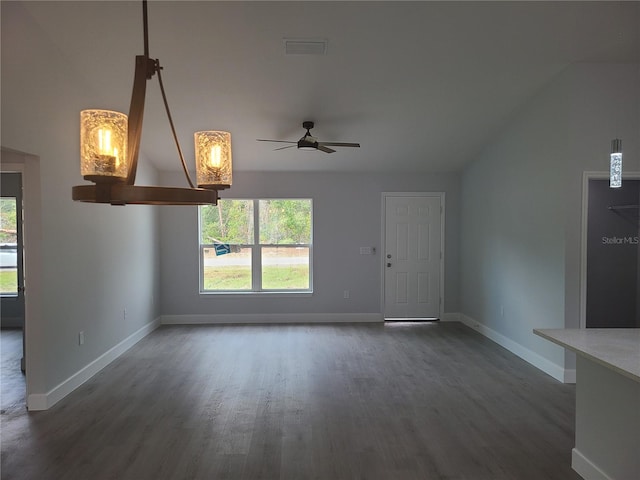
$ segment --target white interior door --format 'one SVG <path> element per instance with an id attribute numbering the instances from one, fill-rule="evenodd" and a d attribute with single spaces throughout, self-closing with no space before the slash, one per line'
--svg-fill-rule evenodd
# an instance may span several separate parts
<path id="1" fill-rule="evenodd" d="M 384 316 L 389 319 L 410 318 L 439 318 L 441 301 L 442 253 L 443 203 L 442 194 L 402 195 L 386 194 L 384 198 L 385 227 L 384 276 Z"/>

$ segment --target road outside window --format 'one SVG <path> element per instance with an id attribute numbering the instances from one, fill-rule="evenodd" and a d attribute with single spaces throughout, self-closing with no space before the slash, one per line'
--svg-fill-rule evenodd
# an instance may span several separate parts
<path id="1" fill-rule="evenodd" d="M 200 215 L 200 289 L 202 293 L 265 292 L 311 292 L 312 285 L 312 199 L 221 199 L 216 206 L 201 206 L 199 210 Z"/>

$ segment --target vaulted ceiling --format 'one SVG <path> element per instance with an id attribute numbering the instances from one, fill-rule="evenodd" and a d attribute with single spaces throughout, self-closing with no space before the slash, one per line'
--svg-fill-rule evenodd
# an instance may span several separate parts
<path id="1" fill-rule="evenodd" d="M 149 5 L 150 54 L 164 65 L 163 79 L 181 143 L 188 158 L 193 156 L 193 131 L 222 129 L 232 133 L 235 170 L 267 171 L 454 171 L 462 168 L 506 123 L 515 111 L 567 66 L 579 62 L 638 62 L 640 58 L 640 2 L 324 2 L 224 2 L 152 1 Z M 18 7 L 36 24 L 42 36 L 58 49 L 64 61 L 38 67 L 47 76 L 61 68 L 69 69 L 96 92 L 95 103 L 84 107 L 127 110 L 133 78 L 134 57 L 143 53 L 141 2 L 52 2 L 25 2 Z M 142 150 L 162 171 L 180 169 L 155 77 L 148 87 Z M 340 149 L 332 154 L 302 152 L 294 148 L 274 152 L 279 145 L 255 141 L 259 138 L 297 140 L 303 135 L 302 120 L 315 120 L 314 135 L 322 141 L 361 142 L 361 149 Z M 284 39 L 327 40 L 326 55 L 286 55 Z"/>

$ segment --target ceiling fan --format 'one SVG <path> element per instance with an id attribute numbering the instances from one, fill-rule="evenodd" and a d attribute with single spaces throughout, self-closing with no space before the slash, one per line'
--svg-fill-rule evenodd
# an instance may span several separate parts
<path id="1" fill-rule="evenodd" d="M 330 142 L 319 142 L 317 138 L 313 137 L 309 131 L 315 126 L 313 121 L 304 121 L 302 125 L 306 132 L 304 136 L 298 141 L 269 140 L 263 139 L 257 139 L 257 141 L 270 142 L 285 143 L 292 144 L 278 148 L 274 150 L 281 150 L 297 146 L 298 149 L 305 150 L 319 150 L 326 153 L 333 153 L 337 150 L 328 147 L 360 147 L 360 143 Z"/>

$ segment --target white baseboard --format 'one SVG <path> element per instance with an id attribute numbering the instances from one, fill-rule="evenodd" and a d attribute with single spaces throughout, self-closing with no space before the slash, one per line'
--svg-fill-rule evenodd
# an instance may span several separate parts
<path id="1" fill-rule="evenodd" d="M 575 471 L 586 480 L 614 480 L 606 474 L 584 456 L 574 447 L 572 450 L 572 469 Z"/>
<path id="2" fill-rule="evenodd" d="M 475 320 L 463 314 L 459 314 L 460 321 L 508 350 L 554 378 L 564 383 L 575 383 L 575 370 L 568 370 L 554 363 L 535 352 L 529 349 Z"/>
<path id="3" fill-rule="evenodd" d="M 160 326 L 160 317 L 148 323 L 115 346 L 49 391 L 49 392 L 41 394 L 30 394 L 27 399 L 27 407 L 29 411 L 46 410 L 62 399 L 95 375 L 125 352 L 143 338 Z"/>
<path id="4" fill-rule="evenodd" d="M 311 313 L 289 314 L 208 314 L 186 315 L 161 315 L 161 324 L 166 325 L 213 324 L 294 324 L 298 323 L 302 324 L 307 323 L 368 323 L 383 322 L 383 316 L 379 313 Z"/>

